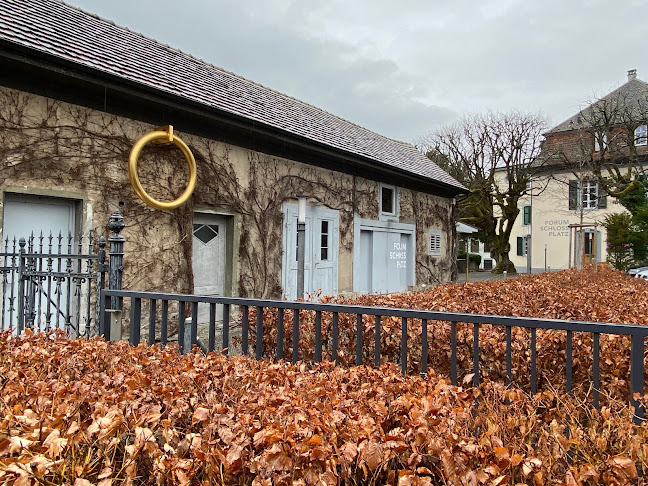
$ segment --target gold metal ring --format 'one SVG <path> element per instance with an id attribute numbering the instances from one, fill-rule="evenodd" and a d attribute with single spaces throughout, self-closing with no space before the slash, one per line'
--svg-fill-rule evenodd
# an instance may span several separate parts
<path id="1" fill-rule="evenodd" d="M 156 209 L 169 210 L 174 209 L 185 203 L 191 195 L 195 187 L 196 181 L 196 164 L 194 156 L 187 145 L 178 137 L 173 135 L 173 126 L 159 128 L 155 131 L 149 133 L 140 138 L 134 145 L 131 151 L 129 159 L 128 170 L 129 179 L 134 190 L 143 202 Z M 137 165 L 139 156 L 142 149 L 148 143 L 157 140 L 163 140 L 163 142 L 172 142 L 182 151 L 186 159 L 189 170 L 189 180 L 186 189 L 176 200 L 169 202 L 158 201 L 147 194 L 143 188 L 137 173 Z"/>

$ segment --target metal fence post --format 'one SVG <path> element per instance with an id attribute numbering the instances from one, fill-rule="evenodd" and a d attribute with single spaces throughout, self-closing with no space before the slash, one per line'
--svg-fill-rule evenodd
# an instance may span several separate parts
<path id="1" fill-rule="evenodd" d="M 644 407 L 639 400 L 635 400 L 634 395 L 638 394 L 643 397 L 644 381 L 644 336 L 641 334 L 636 334 L 632 336 L 631 355 L 631 405 L 635 408 L 634 417 L 635 424 L 640 424 L 644 417 Z"/>
<path id="2" fill-rule="evenodd" d="M 98 241 L 98 266 L 97 270 L 98 274 L 97 279 L 97 297 L 98 301 L 97 310 L 98 334 L 102 337 L 105 332 L 106 324 L 111 322 L 110 321 L 109 313 L 105 312 L 105 306 L 103 306 L 104 311 L 102 312 L 102 307 L 99 300 L 103 298 L 102 292 L 105 288 L 106 282 L 105 277 L 107 268 L 106 265 L 106 239 L 102 235 Z"/>
<path id="3" fill-rule="evenodd" d="M 17 333 L 20 334 L 24 331 L 25 313 L 25 284 L 24 280 L 25 264 L 25 251 L 26 239 L 21 237 L 19 241 L 19 256 L 18 279 L 18 291 L 17 295 L 18 301 L 18 310 Z"/>
<path id="4" fill-rule="evenodd" d="M 125 226 L 123 217 L 118 210 L 115 210 L 109 220 L 108 226 L 112 233 L 109 239 L 109 284 L 108 288 L 111 290 L 122 290 L 123 260 L 125 238 L 120 234 Z M 113 310 L 122 310 L 122 298 L 112 297 L 110 308 Z"/>

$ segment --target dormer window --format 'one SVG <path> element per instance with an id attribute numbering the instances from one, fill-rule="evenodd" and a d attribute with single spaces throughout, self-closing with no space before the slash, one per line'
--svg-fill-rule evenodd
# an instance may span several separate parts
<path id="1" fill-rule="evenodd" d="M 648 146 L 648 125 L 644 124 L 637 127 L 634 132 L 634 142 L 635 146 Z"/>

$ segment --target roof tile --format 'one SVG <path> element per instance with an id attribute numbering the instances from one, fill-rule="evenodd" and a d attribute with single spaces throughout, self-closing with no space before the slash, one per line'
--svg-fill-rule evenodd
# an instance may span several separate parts
<path id="1" fill-rule="evenodd" d="M 462 185 L 419 152 L 414 146 L 379 135 L 357 125 L 304 102 L 258 84 L 101 18 L 55 0 L 0 0 L 0 38 L 13 43 L 159 90 L 165 91 L 205 106 L 247 118 L 312 141 L 406 171 L 423 179 L 434 180 L 462 190 Z"/>

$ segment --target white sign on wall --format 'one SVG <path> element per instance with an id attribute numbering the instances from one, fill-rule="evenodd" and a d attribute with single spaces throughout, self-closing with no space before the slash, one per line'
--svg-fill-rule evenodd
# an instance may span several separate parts
<path id="1" fill-rule="evenodd" d="M 389 251 L 389 260 L 396 260 L 396 268 L 406 268 L 407 258 L 407 245 L 408 244 L 404 243 L 397 242 L 393 244 L 393 251 Z"/>

